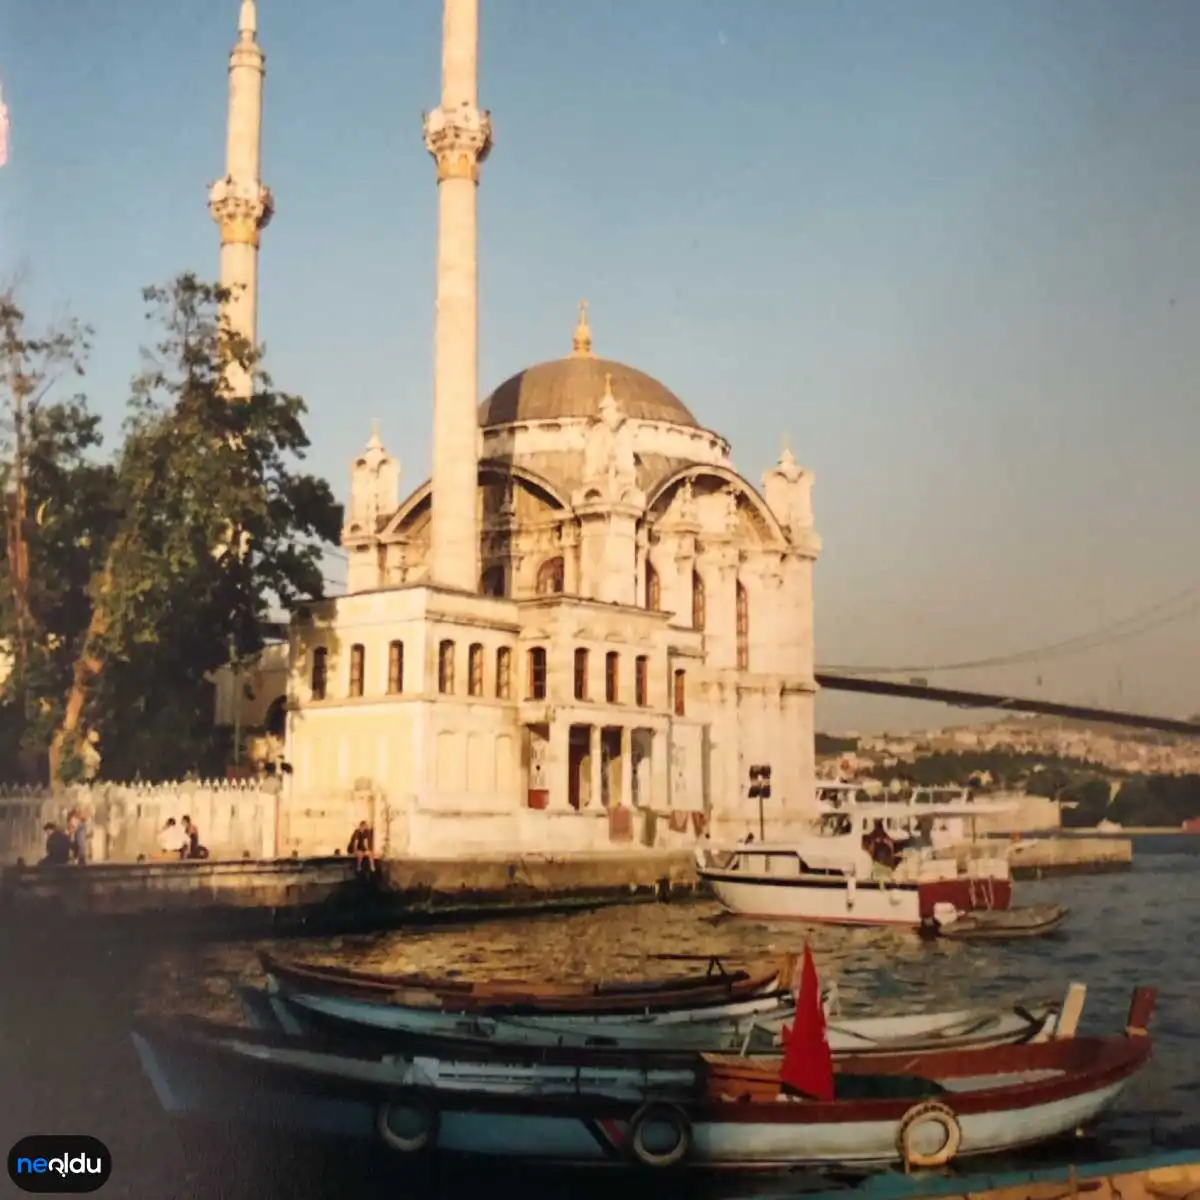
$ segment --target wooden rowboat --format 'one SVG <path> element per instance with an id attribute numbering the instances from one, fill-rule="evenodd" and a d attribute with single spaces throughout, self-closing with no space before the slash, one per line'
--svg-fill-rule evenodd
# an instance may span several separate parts
<path id="1" fill-rule="evenodd" d="M 387 998 L 365 999 L 242 988 L 240 994 L 251 1021 L 259 1027 L 300 1034 L 324 1031 L 352 1036 L 364 1033 L 395 1037 L 398 1048 L 425 1047 L 428 1053 L 447 1054 L 447 1046 L 558 1047 L 593 1050 L 607 1047 L 649 1053 L 680 1051 L 778 1055 L 782 1030 L 795 1019 L 794 997 L 780 995 L 770 1008 L 764 1000 L 746 1001 L 681 1019 L 678 1012 L 600 1016 L 574 1015 L 491 1016 L 408 1008 Z M 1054 1034 L 1060 1006 L 1051 1003 L 876 1017 L 828 1017 L 827 1034 L 834 1055 L 890 1052 L 900 1049 L 969 1048 L 1044 1040 Z"/>
<path id="2" fill-rule="evenodd" d="M 491 980 L 480 982 L 405 974 L 376 974 L 339 967 L 286 962 L 264 952 L 259 955 L 270 986 L 286 994 L 386 999 L 406 1007 L 469 1013 L 557 1013 L 612 1014 L 657 1012 L 688 1008 L 700 1009 L 790 993 L 797 959 L 787 953 L 773 969 L 754 974 L 726 971 L 718 958 L 711 958 L 708 973 L 674 979 L 573 984 L 558 984 L 524 980 Z"/>
<path id="3" fill-rule="evenodd" d="M 1056 1165 L 1027 1170 L 957 1175 L 947 1178 L 891 1173 L 872 1175 L 857 1186 L 826 1191 L 805 1190 L 802 1200 L 995 1200 L 1077 1200 L 1085 1195 L 1088 1200 L 1198 1200 L 1200 1196 L 1200 1150 L 1165 1152 L 1110 1162 Z"/>
<path id="4" fill-rule="evenodd" d="M 506 1160 L 535 1160 L 564 1166 L 689 1167 L 742 1171 L 822 1164 L 941 1166 L 953 1160 L 1009 1150 L 1062 1136 L 1091 1121 L 1112 1104 L 1152 1051 L 1144 1029 L 1155 999 L 1152 989 L 1137 989 L 1123 1037 L 1058 1039 L 1036 1045 L 843 1059 L 836 1067 L 837 1098 L 823 1103 L 781 1095 L 777 1067 L 743 1059 L 703 1056 L 689 1069 L 665 1063 L 551 1070 L 481 1063 L 446 1063 L 379 1053 L 378 1048 L 209 1026 L 144 1025 L 133 1034 L 139 1056 L 164 1108 L 382 1142 L 402 1156 L 433 1151 Z"/>

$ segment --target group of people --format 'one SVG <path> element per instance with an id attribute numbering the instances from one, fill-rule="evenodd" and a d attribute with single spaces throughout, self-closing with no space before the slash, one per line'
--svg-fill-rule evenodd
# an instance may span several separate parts
<path id="1" fill-rule="evenodd" d="M 168 818 L 160 834 L 158 858 L 166 860 L 208 859 L 209 855 L 208 849 L 200 843 L 198 828 L 188 815 L 183 815 L 181 824 L 177 824 L 175 818 Z"/>
<path id="2" fill-rule="evenodd" d="M 73 809 L 68 815 L 65 829 L 54 822 L 46 822 L 43 831 L 46 835 L 45 856 L 39 865 L 50 866 L 85 865 L 88 860 L 90 829 L 85 815 L 80 809 Z"/>

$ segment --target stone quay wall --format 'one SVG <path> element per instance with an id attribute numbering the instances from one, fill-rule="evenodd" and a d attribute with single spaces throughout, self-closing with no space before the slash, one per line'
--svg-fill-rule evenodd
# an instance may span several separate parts
<path id="1" fill-rule="evenodd" d="M 94 862 L 134 862 L 157 855 L 159 833 L 168 818 L 190 816 L 200 830 L 200 839 L 214 859 L 267 859 L 285 857 L 325 857 L 344 852 L 352 829 L 362 818 L 374 822 L 380 807 L 371 793 L 354 792 L 302 807 L 282 804 L 278 784 L 256 781 L 197 781 L 155 785 L 95 783 L 53 791 L 46 789 L 0 789 L 0 867 L 22 861 L 32 866 L 44 856 L 46 822 L 64 823 L 73 808 L 87 813 L 90 827 L 90 860 Z"/>

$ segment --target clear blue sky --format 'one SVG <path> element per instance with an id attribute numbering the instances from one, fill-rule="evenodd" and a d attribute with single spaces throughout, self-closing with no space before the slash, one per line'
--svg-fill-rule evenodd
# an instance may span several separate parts
<path id="1" fill-rule="evenodd" d="M 827 664 L 972 660 L 1084 633 L 1200 582 L 1200 236 L 1200 5 L 1193 0 L 904 0 L 660 0 L 595 4 L 550 0 L 482 0 L 482 102 L 493 111 L 497 144 L 481 184 L 481 387 L 568 349 L 578 298 L 590 299 L 597 350 L 655 374 L 686 400 L 702 423 L 732 437 L 737 467 L 756 483 L 787 430 L 799 459 L 816 471 L 815 513 L 827 547 L 817 571 L 817 658 Z M 428 471 L 435 183 L 420 133 L 421 112 L 439 99 L 439 0 L 260 0 L 260 37 L 268 56 L 264 173 L 279 206 L 262 248 L 261 331 L 277 383 L 308 397 L 314 466 L 344 494 L 347 466 L 377 416 L 413 487 Z M 187 268 L 215 277 L 218 238 L 205 210 L 205 185 L 223 171 L 227 55 L 234 38 L 238 0 L 8 0 L 0 9 L 0 69 L 13 126 L 10 164 L 0 172 L 0 271 L 26 268 L 26 303 L 39 316 L 68 307 L 99 331 L 88 391 L 115 430 L 144 329 L 139 288 Z M 930 678 L 1171 712 L 1200 711 L 1200 617 L 1104 649 L 1031 666 Z M 820 715 L 826 727 L 908 725 L 950 718 L 943 710 L 825 696 Z"/>

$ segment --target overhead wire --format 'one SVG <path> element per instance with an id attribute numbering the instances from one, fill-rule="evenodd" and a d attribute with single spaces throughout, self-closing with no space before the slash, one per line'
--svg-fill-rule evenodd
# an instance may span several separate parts
<path id="1" fill-rule="evenodd" d="M 1195 583 L 1168 598 L 1128 616 L 1074 637 L 1006 654 L 968 661 L 896 665 L 822 665 L 819 669 L 827 673 L 885 675 L 889 674 L 932 673 L 1028 664 L 1084 652 L 1138 637 L 1157 629 L 1200 613 L 1200 583 Z M 1163 612 L 1194 596 L 1188 607 L 1176 612 Z M 1148 622 L 1156 614 L 1164 614 Z"/>

